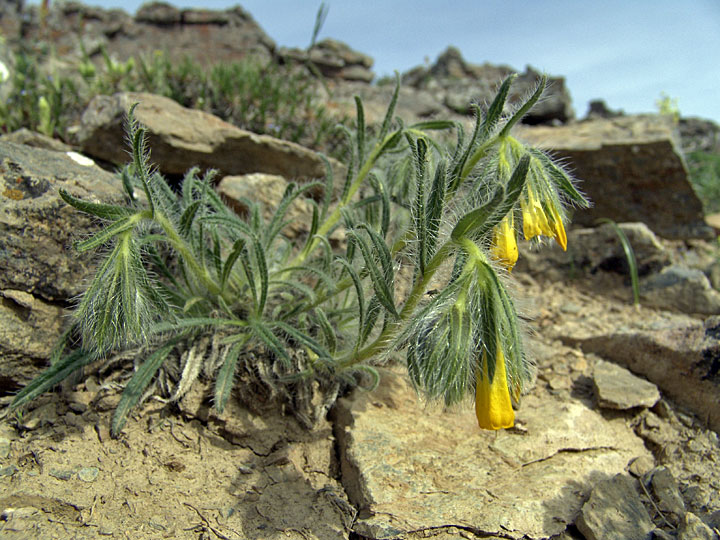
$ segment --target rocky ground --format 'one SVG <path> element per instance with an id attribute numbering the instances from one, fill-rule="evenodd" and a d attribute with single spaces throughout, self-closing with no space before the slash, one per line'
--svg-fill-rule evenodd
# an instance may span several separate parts
<path id="1" fill-rule="evenodd" d="M 718 149 L 718 127 L 698 120 L 605 114 L 576 122 L 562 78 L 556 78 L 552 95 L 531 116 L 519 136 L 554 151 L 571 165 L 595 204 L 593 211 L 577 214 L 566 254 L 555 247 L 524 251 L 511 279 L 528 327 L 528 348 L 537 364 L 537 379 L 522 401 L 513 430 L 480 432 L 470 404 L 447 411 L 418 397 L 398 364 L 383 365 L 381 383 L 374 391 L 357 390 L 341 397 L 311 431 L 277 409 L 251 412 L 234 399 L 221 416 L 213 410 L 201 383 L 174 406 L 153 398 L 135 411 L 118 440 L 109 436 L 109 422 L 130 364 L 90 367 L 82 380 L 71 381 L 0 424 L 0 538 L 376 539 L 718 539 L 720 525 L 720 271 L 715 230 L 708 226 L 688 179 L 681 148 Z M 81 292 L 91 262 L 68 251 L 76 228 L 89 233 L 96 225 L 58 202 L 60 186 L 77 196 L 111 203 L 120 197 L 119 181 L 107 171 L 125 160 L 121 120 L 128 103 L 141 100 L 136 116 L 147 127 L 158 170 L 172 177 L 195 165 L 219 168 L 218 190 L 234 205 L 250 192 L 272 207 L 285 190 L 288 178 L 303 180 L 324 174 L 324 165 L 315 153 L 298 145 L 244 131 L 204 112 L 188 110 L 161 96 L 123 93 L 95 98 L 79 121 L 76 140 L 60 142 L 26 130 L 0 136 L 0 363 L 0 404 L 44 367 L 62 326 L 70 300 Z M 7 36 L 22 31 L 29 40 L 48 30 L 71 57 L 76 32 L 94 33 L 97 43 L 129 56 L 141 42 L 152 48 L 170 42 L 191 53 L 198 32 L 217 31 L 217 49 L 235 59 L 250 51 L 271 62 L 303 57 L 307 52 L 278 49 L 245 11 L 178 10 L 155 3 L 132 16 L 67 3 L 47 18 L 42 29 L 32 16 L 14 18 L 23 2 L 0 3 L 0 25 Z M 510 68 L 467 65 L 457 51 L 449 48 L 435 64 L 405 73 L 398 114 L 408 121 L 438 116 L 463 120 L 470 100 L 483 102 Z M 353 110 L 355 94 L 363 96 L 368 124 L 381 120 L 391 88 L 372 84 L 371 59 L 329 40 L 312 57 L 328 79 L 330 94 L 318 93 L 340 117 Z M 623 251 L 611 225 L 595 226 L 601 216 L 617 220 L 635 250 L 641 279 L 640 306 L 633 306 Z M 291 235 L 305 235 L 309 205 L 293 207 Z M 528 68 L 519 80 L 520 95 L 533 85 L 538 73 Z M 342 178 L 343 164 L 333 161 L 330 166 Z"/>

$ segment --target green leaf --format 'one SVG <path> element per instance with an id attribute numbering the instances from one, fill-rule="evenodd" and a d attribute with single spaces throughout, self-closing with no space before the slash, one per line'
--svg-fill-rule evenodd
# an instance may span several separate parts
<path id="1" fill-rule="evenodd" d="M 240 353 L 249 339 L 249 335 L 242 340 L 231 345 L 225 357 L 223 364 L 217 374 L 215 386 L 214 402 L 216 411 L 219 413 L 223 412 L 234 385 L 237 362 Z"/>
<path id="2" fill-rule="evenodd" d="M 503 113 L 511 85 L 517 77 L 517 74 L 510 74 L 503 82 L 488 110 L 482 123 L 480 129 L 479 140 L 484 141 L 491 135 L 501 118 Z"/>
<path id="3" fill-rule="evenodd" d="M 291 182 L 287 187 L 283 196 L 265 232 L 264 238 L 264 242 L 265 247 L 269 247 L 277 235 L 287 223 L 282 221 L 287 213 L 292 202 L 305 193 L 323 185 L 319 182 L 313 182 L 306 184 L 298 189 L 297 184 Z"/>
<path id="4" fill-rule="evenodd" d="M 358 96 L 354 96 L 356 107 L 356 137 L 358 161 L 363 164 L 365 158 L 365 132 L 366 130 L 363 104 L 361 98 Z"/>
<path id="5" fill-rule="evenodd" d="M 281 321 L 278 321 L 273 325 L 277 328 L 281 330 L 299 343 L 307 347 L 321 358 L 332 358 L 328 350 L 324 347 L 315 339 L 291 325 Z"/>
<path id="6" fill-rule="evenodd" d="M 428 261 L 428 244 L 426 220 L 426 203 L 425 199 L 426 169 L 425 163 L 427 148 L 427 143 L 422 139 L 417 139 L 416 143 L 410 136 L 406 136 L 414 157 L 415 173 L 415 202 L 413 216 L 416 237 L 418 241 L 418 257 L 417 262 L 420 275 L 424 275 L 426 262 Z"/>
<path id="7" fill-rule="evenodd" d="M 640 295 L 638 271 L 637 263 L 634 251 L 630 242 L 626 234 L 618 225 L 615 221 L 606 218 L 598 219 L 598 223 L 606 223 L 610 224 L 621 243 L 628 265 L 631 278 L 631 284 L 633 295 L 633 302 L 635 306 L 639 306 L 640 302 Z"/>
<path id="8" fill-rule="evenodd" d="M 451 233 L 451 238 L 456 241 L 469 236 L 476 230 L 483 226 L 497 209 L 505 197 L 505 190 L 499 186 L 492 199 L 487 203 L 466 213 L 458 222 L 453 229 Z"/>
<path id="9" fill-rule="evenodd" d="M 438 163 L 429 195 L 426 207 L 426 217 L 425 217 L 427 233 L 426 234 L 426 256 L 425 263 L 426 265 L 435 253 L 436 246 L 439 229 L 443 214 L 446 191 L 446 161 L 443 159 Z"/>
<path id="10" fill-rule="evenodd" d="M 178 342 L 178 337 L 151 354 L 140 366 L 126 386 L 121 397 L 113 416 L 111 427 L 111 436 L 116 437 L 126 422 L 127 416 L 130 411 L 137 403 L 159 368 L 167 358 Z"/>
<path id="11" fill-rule="evenodd" d="M 370 182 L 374 189 L 381 204 L 381 210 L 380 233 L 382 237 L 386 237 L 390 224 L 391 212 L 390 199 L 386 188 L 383 181 L 374 174 L 370 173 L 368 176 Z"/>
<path id="12" fill-rule="evenodd" d="M 357 348 L 362 347 L 369 337 L 375 327 L 380 314 L 382 310 L 382 307 L 377 296 L 373 296 L 369 302 L 364 323 L 360 330 L 360 338 Z"/>
<path id="13" fill-rule="evenodd" d="M 392 269 L 391 265 L 389 274 L 386 266 L 389 261 L 389 252 L 383 241 L 382 244 L 386 250 L 375 251 L 381 260 L 382 271 L 378 266 L 370 246 L 363 236 L 353 231 L 349 231 L 349 235 L 355 240 L 362 253 L 368 272 L 378 299 L 384 308 L 397 319 L 398 315 L 394 301 L 392 278 Z M 372 241 L 374 231 L 367 227 L 364 228 L 369 232 Z M 387 256 L 387 260 L 383 261 L 383 256 Z M 363 227 L 364 223 L 359 226 Z"/>
<path id="14" fill-rule="evenodd" d="M 224 263 L 221 276 L 221 280 L 220 287 L 223 291 L 227 281 L 232 271 L 233 267 L 246 245 L 246 240 L 242 238 L 236 240 L 230 253 Z"/>
<path id="15" fill-rule="evenodd" d="M 9 410 L 14 410 L 24 405 L 52 388 L 67 378 L 69 375 L 96 360 L 97 356 L 87 351 L 79 349 L 58 360 L 42 373 L 37 376 L 18 392 L 9 406 Z"/>
<path id="16" fill-rule="evenodd" d="M 256 306 L 256 313 L 259 317 L 263 313 L 267 299 L 269 278 L 265 251 L 260 241 L 254 235 L 251 239 L 254 253 L 254 257 L 260 281 L 260 289 Z"/>
<path id="17" fill-rule="evenodd" d="M 395 74 L 396 82 L 394 91 L 382 124 L 378 137 L 379 140 L 384 140 L 390 128 L 399 96 L 401 82 L 399 73 L 396 70 Z"/>
<path id="18" fill-rule="evenodd" d="M 115 220 L 133 215 L 137 212 L 130 208 L 114 205 L 94 203 L 88 202 L 73 196 L 64 189 L 60 188 L 59 193 L 60 197 L 68 204 L 81 211 L 104 219 Z"/>
<path id="19" fill-rule="evenodd" d="M 138 213 L 134 213 L 133 215 L 120 219 L 109 225 L 89 239 L 75 244 L 75 248 L 80 252 L 84 252 L 98 247 L 108 242 L 115 236 L 130 230 L 134 228 L 142 218 L 142 214 Z"/>
<path id="20" fill-rule="evenodd" d="M 193 202 L 188 206 L 184 210 L 180 218 L 179 232 L 182 236 L 187 237 L 190 230 L 196 214 L 202 203 L 202 201 L 198 200 Z"/>
<path id="21" fill-rule="evenodd" d="M 423 131 L 436 130 L 444 130 L 456 128 L 458 127 L 458 123 L 454 121 L 434 120 L 424 121 L 413 124 L 407 128 L 409 129 Z"/>
<path id="22" fill-rule="evenodd" d="M 534 92 L 506 123 L 499 135 L 500 138 L 506 137 L 514 125 L 522 119 L 532 108 L 538 101 L 544 92 L 547 86 L 547 75 L 543 74 Z"/>
<path id="23" fill-rule="evenodd" d="M 539 161 L 543 171 L 549 174 L 558 189 L 570 200 L 582 208 L 587 208 L 591 205 L 587 198 L 580 193 L 574 185 L 570 176 L 560 167 L 544 152 L 538 149 L 532 148 L 528 148 L 530 154 Z"/>
<path id="24" fill-rule="evenodd" d="M 324 337 L 324 340 L 327 345 L 329 356 L 333 355 L 337 349 L 337 337 L 335 331 L 330 322 L 325 312 L 321 308 L 317 307 L 314 311 L 317 323 L 320 327 Z"/>
<path id="25" fill-rule="evenodd" d="M 283 344 L 265 324 L 253 317 L 249 321 L 251 327 L 255 336 L 287 367 L 290 367 L 292 363 L 290 357 Z"/>

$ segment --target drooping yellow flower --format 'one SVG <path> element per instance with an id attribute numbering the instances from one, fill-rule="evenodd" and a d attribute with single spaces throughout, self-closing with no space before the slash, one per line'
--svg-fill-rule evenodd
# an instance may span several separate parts
<path id="1" fill-rule="evenodd" d="M 494 226 L 491 253 L 494 259 L 498 261 L 510 271 L 511 271 L 518 259 L 518 250 L 515 233 L 512 213 L 509 213 L 498 225 Z"/>
<path id="2" fill-rule="evenodd" d="M 504 355 L 502 349 L 498 346 L 494 377 L 490 382 L 487 358 L 483 353 L 483 363 L 482 372 L 478 373 L 476 381 L 476 392 L 475 405 L 476 415 L 480 428 L 484 429 L 495 430 L 513 427 L 514 423 L 514 413 L 508 387 Z"/>
<path id="3" fill-rule="evenodd" d="M 523 218 L 523 232 L 526 240 L 542 235 L 554 238 L 559 245 L 566 251 L 567 239 L 562 219 L 554 203 L 551 201 L 548 205 L 550 216 L 546 214 L 541 202 L 537 197 L 532 188 L 528 187 L 527 194 L 527 200 L 521 200 L 521 207 Z"/>

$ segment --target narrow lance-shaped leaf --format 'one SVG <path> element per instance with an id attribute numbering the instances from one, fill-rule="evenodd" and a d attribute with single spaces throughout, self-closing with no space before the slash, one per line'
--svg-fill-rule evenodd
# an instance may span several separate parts
<path id="1" fill-rule="evenodd" d="M 355 96 L 356 110 L 356 137 L 358 161 L 363 164 L 365 157 L 365 132 L 366 130 L 363 104 L 361 99 L 359 96 Z"/>
<path id="2" fill-rule="evenodd" d="M 426 207 L 426 219 L 425 217 L 427 231 L 426 238 L 426 254 L 425 265 L 430 260 L 435 253 L 438 233 L 443 213 L 446 191 L 446 162 L 443 158 L 437 165 Z"/>
<path id="3" fill-rule="evenodd" d="M 517 74 L 512 74 L 504 80 L 499 89 L 485 116 L 480 128 L 479 140 L 484 141 L 489 137 L 497 125 L 501 118 L 503 113 L 511 85 L 517 77 Z"/>
<path id="4" fill-rule="evenodd" d="M 398 316 L 394 303 L 394 298 L 389 284 L 385 272 L 379 268 L 372 251 L 368 243 L 363 236 L 358 234 L 350 230 L 349 234 L 355 241 L 361 251 L 366 264 L 365 266 L 371 279 L 377 297 L 379 301 L 385 309 L 396 317 Z"/>
<path id="5" fill-rule="evenodd" d="M 137 211 L 130 208 L 114 205 L 95 203 L 90 202 L 74 197 L 65 190 L 61 188 L 59 192 L 60 197 L 68 204 L 81 211 L 104 219 L 115 220 L 133 215 Z"/>
<path id="6" fill-rule="evenodd" d="M 316 318 L 316 320 L 323 334 L 324 340 L 327 346 L 328 351 L 331 357 L 334 354 L 337 348 L 337 337 L 335 331 L 326 314 L 325 311 L 318 307 L 314 311 Z"/>
<path id="7" fill-rule="evenodd" d="M 407 138 L 414 156 L 415 174 L 415 191 L 416 195 L 413 216 L 416 237 L 418 240 L 418 267 L 421 275 L 425 274 L 425 266 L 428 259 L 427 255 L 428 251 L 427 247 L 428 243 L 427 235 L 425 197 L 425 188 L 426 176 L 425 178 L 427 143 L 422 139 L 418 139 L 415 143 L 408 135 Z"/>
<path id="8" fill-rule="evenodd" d="M 129 412 L 137 403 L 159 368 L 179 341 L 178 337 L 154 352 L 143 362 L 126 386 L 121 397 L 113 416 L 111 428 L 111 435 L 116 436 L 124 426 Z"/>
<path id="9" fill-rule="evenodd" d="M 226 259 L 223 266 L 220 286 L 223 291 L 227 281 L 232 271 L 234 265 L 242 252 L 245 248 L 246 242 L 242 237 L 236 240 L 230 253 Z"/>
<path id="10" fill-rule="evenodd" d="M 214 400 L 215 408 L 219 414 L 223 412 L 235 382 L 235 373 L 238 359 L 250 336 L 248 335 L 241 340 L 231 345 L 226 354 L 223 364 L 217 374 L 215 386 Z"/>
<path id="11" fill-rule="evenodd" d="M 290 367 L 291 365 L 291 359 L 283 344 L 265 324 L 253 317 L 250 321 L 250 325 L 253 331 L 253 335 L 259 339 L 285 366 Z"/>
<path id="12" fill-rule="evenodd" d="M 547 83 L 547 75 L 543 73 L 536 89 L 530 97 L 515 113 L 507 122 L 501 131 L 499 135 L 500 138 L 507 136 L 514 125 L 522 119 L 532 108 L 538 101 L 546 89 Z"/>
<path id="13" fill-rule="evenodd" d="M 340 258 L 335 259 L 343 266 L 350 276 L 355 288 L 358 305 L 358 343 L 362 342 L 361 337 L 363 331 L 365 318 L 365 298 L 361 280 L 360 279 L 359 275 L 352 265 L 345 259 Z"/>
<path id="14" fill-rule="evenodd" d="M 120 219 L 109 225 L 89 239 L 75 244 L 75 248 L 80 252 L 84 252 L 98 247 L 106 243 L 119 234 L 124 233 L 134 228 L 142 218 L 142 213 L 136 213 L 128 217 Z"/>
<path id="15" fill-rule="evenodd" d="M 35 378 L 16 394 L 9 406 L 10 410 L 14 410 L 24 405 L 52 388 L 64 380 L 73 373 L 97 359 L 97 356 L 87 351 L 80 349 L 72 352 L 56 361 L 47 369 Z"/>
<path id="16" fill-rule="evenodd" d="M 400 75 L 396 70 L 395 74 L 396 82 L 394 91 L 389 105 L 384 118 L 378 138 L 381 142 L 386 136 L 389 131 L 392 120 L 398 100 L 400 88 Z"/>

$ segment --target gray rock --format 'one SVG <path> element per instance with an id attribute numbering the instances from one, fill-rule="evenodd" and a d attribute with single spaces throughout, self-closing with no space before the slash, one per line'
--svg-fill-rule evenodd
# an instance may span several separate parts
<path id="1" fill-rule="evenodd" d="M 61 141 L 40 133 L 32 131 L 26 128 L 22 128 L 18 130 L 0 136 L 0 141 L 19 144 L 61 152 L 67 152 L 73 150 L 70 146 L 65 144 Z"/>
<path id="2" fill-rule="evenodd" d="M 593 490 L 588 501 L 584 505 L 575 523 L 577 527 L 587 540 L 621 539 L 626 540 L 650 540 L 652 531 L 655 527 L 640 499 L 635 487 L 635 481 L 625 475 L 619 474 L 611 478 L 598 483 Z"/>
<path id="3" fill-rule="evenodd" d="M 553 335 L 568 345 L 580 345 L 585 353 L 594 353 L 645 377 L 660 388 L 665 395 L 692 411 L 713 430 L 720 430 L 720 377 L 717 372 L 720 359 L 720 317 L 714 316 L 703 322 L 685 315 L 644 310 L 640 316 L 635 312 L 631 317 L 626 313 L 621 319 L 625 324 L 611 326 L 597 324 L 598 317 L 607 312 L 607 304 L 586 305 L 586 318 L 555 325 L 551 330 Z M 633 307 L 625 307 L 629 312 Z"/>
<path id="4" fill-rule="evenodd" d="M 569 274 L 581 272 L 590 276 L 600 271 L 611 271 L 629 275 L 629 268 L 620 239 L 611 224 L 606 223 L 594 228 L 573 228 L 567 232 L 568 244 L 565 252 L 554 244 L 539 250 L 533 249 L 526 241 L 519 244 L 521 255 L 514 271 L 531 273 L 554 281 L 566 279 Z M 659 271 L 670 264 L 672 260 L 671 254 L 662 244 L 654 233 L 643 223 L 619 223 L 618 226 L 628 239 L 635 255 L 639 275 L 643 276 Z"/>
<path id="5" fill-rule="evenodd" d="M 98 96 L 92 100 L 82 117 L 79 141 L 86 154 L 117 164 L 127 163 L 128 158 L 124 137 L 125 114 L 134 103 L 139 103 L 135 111 L 137 120 L 147 128 L 152 161 L 163 174 L 180 175 L 195 165 L 203 169 L 216 169 L 223 175 L 236 175 L 259 172 L 279 175 L 292 180 L 305 180 L 325 177 L 325 165 L 316 153 L 297 144 L 281 140 L 265 135 L 258 135 L 238 128 L 208 113 L 183 107 L 171 99 L 146 93 L 119 93 L 112 96 Z"/>
<path id="6" fill-rule="evenodd" d="M 466 62 L 459 50 L 454 47 L 448 47 L 438 58 L 434 64 L 428 67 L 417 67 L 403 74 L 403 84 L 428 91 L 434 94 L 437 100 L 454 112 L 465 115 L 470 112 L 472 103 L 489 104 L 494 97 L 498 86 L 507 76 L 518 71 L 507 66 L 497 66 L 489 64 L 475 65 Z M 543 99 L 528 114 L 523 121 L 530 124 L 558 122 L 563 123 L 574 117 L 569 94 L 563 77 L 550 77 L 549 87 Z M 508 106 L 512 107 L 534 90 L 541 74 L 528 66 L 524 73 L 520 73 L 514 84 L 508 97 Z"/>
<path id="7" fill-rule="evenodd" d="M 281 48 L 277 52 L 282 63 L 311 61 L 324 77 L 331 79 L 338 79 L 368 83 L 375 77 L 371 69 L 374 62 L 371 57 L 353 50 L 346 44 L 337 40 L 328 38 L 317 42 L 309 52 L 305 50 Z"/>
<path id="8" fill-rule="evenodd" d="M 359 392 L 338 401 L 336 427 L 343 483 L 351 501 L 360 511 L 354 529 L 364 536 L 375 538 L 395 538 L 412 531 L 458 526 L 508 538 L 544 538 L 561 533 L 577 514 L 598 474 L 612 475 L 622 471 L 633 457 L 650 456 L 640 440 L 626 428 L 623 421 L 608 421 L 578 402 L 560 400 L 547 396 L 526 395 L 518 414 L 518 422 L 524 429 L 494 432 L 479 431 L 474 413 L 467 410 L 440 410 L 421 402 L 403 375 L 383 369 L 380 386 L 371 392 Z"/>
<path id="9" fill-rule="evenodd" d="M 681 519 L 677 532 L 677 540 L 717 540 L 719 536 L 697 516 L 691 512 L 687 512 Z"/>
<path id="10" fill-rule="evenodd" d="M 48 301 L 66 301 L 82 292 L 85 280 L 89 275 L 94 257 L 92 253 L 78 254 L 72 247 L 72 242 L 97 230 L 97 223 L 64 203 L 58 195 L 58 188 L 64 188 L 75 196 L 98 202 L 121 203 L 124 197 L 120 179 L 95 166 L 82 166 L 66 154 L 0 141 L 0 267 L 4 269 L 0 276 L 0 290 L 8 289 L 27 292 Z"/>
<path id="11" fill-rule="evenodd" d="M 702 271 L 678 266 L 671 266 L 664 269 L 661 273 L 650 276 L 641 282 L 641 299 L 644 304 L 655 307 L 688 313 L 709 315 L 720 314 L 720 293 L 713 288 L 708 278 Z"/>
<path id="12" fill-rule="evenodd" d="M 666 238 L 714 238 L 712 231 L 704 222 L 702 205 L 689 182 L 687 168 L 673 132 L 674 127 L 668 119 L 655 115 L 635 115 L 608 119 L 591 120 L 567 126 L 551 127 L 527 127 L 518 132 L 520 137 L 535 145 L 551 150 L 556 157 L 566 160 L 570 168 L 582 182 L 582 188 L 593 203 L 593 208 L 576 212 L 572 221 L 582 225 L 594 225 L 598 218 L 609 218 L 617 222 L 642 221 L 655 233 Z"/>
<path id="13" fill-rule="evenodd" d="M 595 364 L 593 379 L 598 405 L 602 408 L 625 410 L 637 407 L 652 407 L 660 398 L 659 391 L 655 385 L 634 375 L 626 369 L 611 362 L 598 360 Z"/>
<path id="14" fill-rule="evenodd" d="M 96 481 L 99 474 L 99 469 L 96 467 L 84 467 L 78 470 L 78 478 L 82 481 L 90 483 Z"/>
<path id="15" fill-rule="evenodd" d="M 28 10 L 24 19 L 23 37 L 29 41 L 44 40 L 56 49 L 63 52 L 63 60 L 71 65 L 82 58 L 78 37 L 81 36 L 94 62 L 101 63 L 100 46 L 104 46 L 118 62 L 147 54 L 148 51 L 159 50 L 165 51 L 173 61 L 181 61 L 187 57 L 206 65 L 215 63 L 236 61 L 252 58 L 263 64 L 273 60 L 276 45 L 247 12 L 239 6 L 220 11 L 198 9 L 180 10 L 167 3 L 156 2 L 141 6 L 134 18 L 121 10 L 108 10 L 87 6 L 76 2 L 58 3 L 52 2 L 47 17 L 39 17 L 39 9 Z"/>
<path id="16" fill-rule="evenodd" d="M 649 472 L 646 476 L 645 482 L 650 484 L 659 509 L 667 519 L 669 518 L 673 523 L 677 524 L 679 520 L 685 513 L 685 505 L 677 482 L 668 468 L 661 466 Z"/>
<path id="17" fill-rule="evenodd" d="M 2 467 L 0 467 L 0 477 L 10 477 L 14 475 L 18 470 L 17 466 L 13 464 L 10 465 Z"/>

